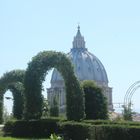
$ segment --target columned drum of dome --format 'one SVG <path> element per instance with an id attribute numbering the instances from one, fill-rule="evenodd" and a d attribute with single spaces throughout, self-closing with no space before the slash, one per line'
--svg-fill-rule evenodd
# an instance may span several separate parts
<path id="1" fill-rule="evenodd" d="M 107 97 L 108 101 L 108 106 L 109 110 L 113 110 L 112 99 L 112 87 L 111 89 L 108 85 L 108 79 L 106 71 L 103 65 L 99 59 L 93 54 L 89 52 L 85 45 L 84 37 L 82 36 L 80 31 L 80 27 L 78 25 L 78 30 L 76 36 L 75 35 L 72 45 L 73 43 L 73 46 L 69 53 L 67 55 L 69 59 L 70 59 L 74 66 L 74 68 L 75 74 L 80 81 L 87 80 L 92 80 L 99 86 L 103 89 L 103 92 L 106 97 Z M 64 81 L 60 73 L 55 69 L 54 68 L 52 75 L 51 82 L 51 86 L 48 90 L 47 88 L 48 98 L 48 100 L 51 106 L 54 97 L 55 97 L 56 95 L 59 100 L 59 104 L 60 112 L 63 113 L 65 112 L 65 103 L 66 105 L 65 90 Z"/>

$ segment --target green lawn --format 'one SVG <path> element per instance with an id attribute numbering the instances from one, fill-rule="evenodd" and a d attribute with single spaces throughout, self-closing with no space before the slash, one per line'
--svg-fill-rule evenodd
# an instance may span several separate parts
<path id="1" fill-rule="evenodd" d="M 0 137 L 0 140 L 49 140 L 47 139 L 33 139 L 35 138 L 29 139 L 30 138 L 26 139 L 21 139 L 23 138 L 19 139 L 21 138 L 17 138 L 5 137 Z"/>
<path id="2" fill-rule="evenodd" d="M 10 138 L 10 137 L 0 137 L 0 140 L 18 140 L 18 139 L 15 138 Z M 20 140 L 20 139 L 19 140 Z"/>

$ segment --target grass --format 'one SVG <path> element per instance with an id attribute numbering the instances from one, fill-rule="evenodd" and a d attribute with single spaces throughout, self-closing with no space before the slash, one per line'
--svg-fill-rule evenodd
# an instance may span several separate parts
<path id="1" fill-rule="evenodd" d="M 0 140 L 49 140 L 47 139 L 41 139 L 29 138 L 25 139 L 19 138 L 5 137 L 0 137 Z"/>
<path id="2" fill-rule="evenodd" d="M 0 137 L 0 140 L 19 140 L 15 138 L 11 138 L 11 137 Z M 20 139 L 19 139 L 20 140 Z M 22 140 L 22 139 L 21 139 Z"/>

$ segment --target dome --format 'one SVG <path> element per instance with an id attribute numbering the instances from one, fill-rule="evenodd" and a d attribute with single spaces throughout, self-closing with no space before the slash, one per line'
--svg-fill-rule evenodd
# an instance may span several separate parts
<path id="1" fill-rule="evenodd" d="M 85 46 L 85 43 L 84 38 L 81 34 L 80 32 L 80 28 L 78 25 L 78 30 L 76 36 L 74 38 L 73 44 L 73 48 L 71 50 L 67 55 L 69 59 L 70 59 L 74 66 L 74 68 L 75 74 L 80 81 L 87 80 L 92 80 L 101 85 L 107 86 L 108 84 L 108 80 L 107 76 L 106 71 L 102 63 L 101 62 L 96 56 L 89 52 Z M 63 79 L 59 72 L 55 69 L 54 69 L 51 80 L 51 84 L 54 88 L 56 84 L 58 86 L 59 86 L 63 83 Z"/>
<path id="2" fill-rule="evenodd" d="M 113 110 L 112 97 L 112 87 L 111 89 L 108 85 L 108 79 L 105 68 L 104 67 L 100 60 L 93 54 L 89 52 L 85 45 L 84 37 L 83 37 L 80 32 L 80 28 L 78 25 L 78 30 L 76 35 L 74 38 L 73 43 L 72 41 L 73 46 L 69 53 L 67 55 L 68 59 L 69 58 L 73 65 L 75 74 L 80 81 L 86 80 L 90 80 L 94 81 L 97 85 L 98 86 L 102 88 L 103 93 L 107 99 L 108 104 L 108 108 L 111 112 Z M 65 114 L 66 112 L 66 100 L 67 102 L 65 87 L 63 78 L 59 72 L 55 69 L 54 69 L 52 74 L 51 81 L 51 87 L 47 89 L 47 95 L 50 106 L 53 105 L 53 100 L 56 96 L 57 97 L 59 106 L 59 109 L 60 113 Z"/>

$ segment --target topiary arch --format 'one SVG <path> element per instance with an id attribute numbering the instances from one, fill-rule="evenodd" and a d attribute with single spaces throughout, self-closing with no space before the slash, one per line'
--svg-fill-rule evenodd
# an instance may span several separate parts
<path id="1" fill-rule="evenodd" d="M 9 90 L 12 92 L 13 96 L 13 100 L 14 98 L 13 103 L 13 117 L 17 119 L 22 119 L 23 115 L 24 103 L 23 96 L 24 90 L 23 83 L 19 82 L 17 82 L 17 83 L 9 85 Z"/>
<path id="2" fill-rule="evenodd" d="M 66 92 L 66 111 L 67 119 L 70 120 L 79 120 L 83 118 L 84 116 L 84 104 L 83 91 L 82 91 L 79 83 L 76 77 L 75 78 L 73 67 L 70 61 L 66 56 L 65 54 L 59 52 L 49 51 L 43 51 L 45 52 L 41 52 L 35 56 L 29 64 L 27 70 L 25 74 L 25 80 L 24 84 L 25 88 L 25 119 L 38 119 L 41 117 L 42 113 L 42 98 L 41 93 L 42 87 L 42 83 L 45 79 L 45 77 L 48 71 L 52 68 L 56 68 L 61 74 L 62 75 L 65 82 Z"/>
<path id="3" fill-rule="evenodd" d="M 21 93 L 22 95 L 23 93 L 22 94 L 23 90 L 23 84 L 25 73 L 25 71 L 23 70 L 12 70 L 14 71 L 7 72 L 4 74 L 3 75 L 0 79 L 0 123 L 2 123 L 3 109 L 3 98 L 4 94 L 8 89 L 12 91 L 13 97 L 13 101 L 14 99 L 13 104 L 14 104 L 13 107 L 14 117 L 18 118 L 18 119 L 21 117 L 18 117 L 22 115 L 20 114 L 19 114 L 15 111 L 19 109 L 16 108 L 19 108 L 19 105 L 23 111 L 23 103 L 22 106 L 20 106 L 21 104 L 17 101 L 21 100 L 20 101 L 24 99 L 21 99 L 22 97 Z M 19 95 L 18 96 L 17 98 L 17 93 L 21 94 Z M 21 110 L 20 112 L 22 112 Z"/>

